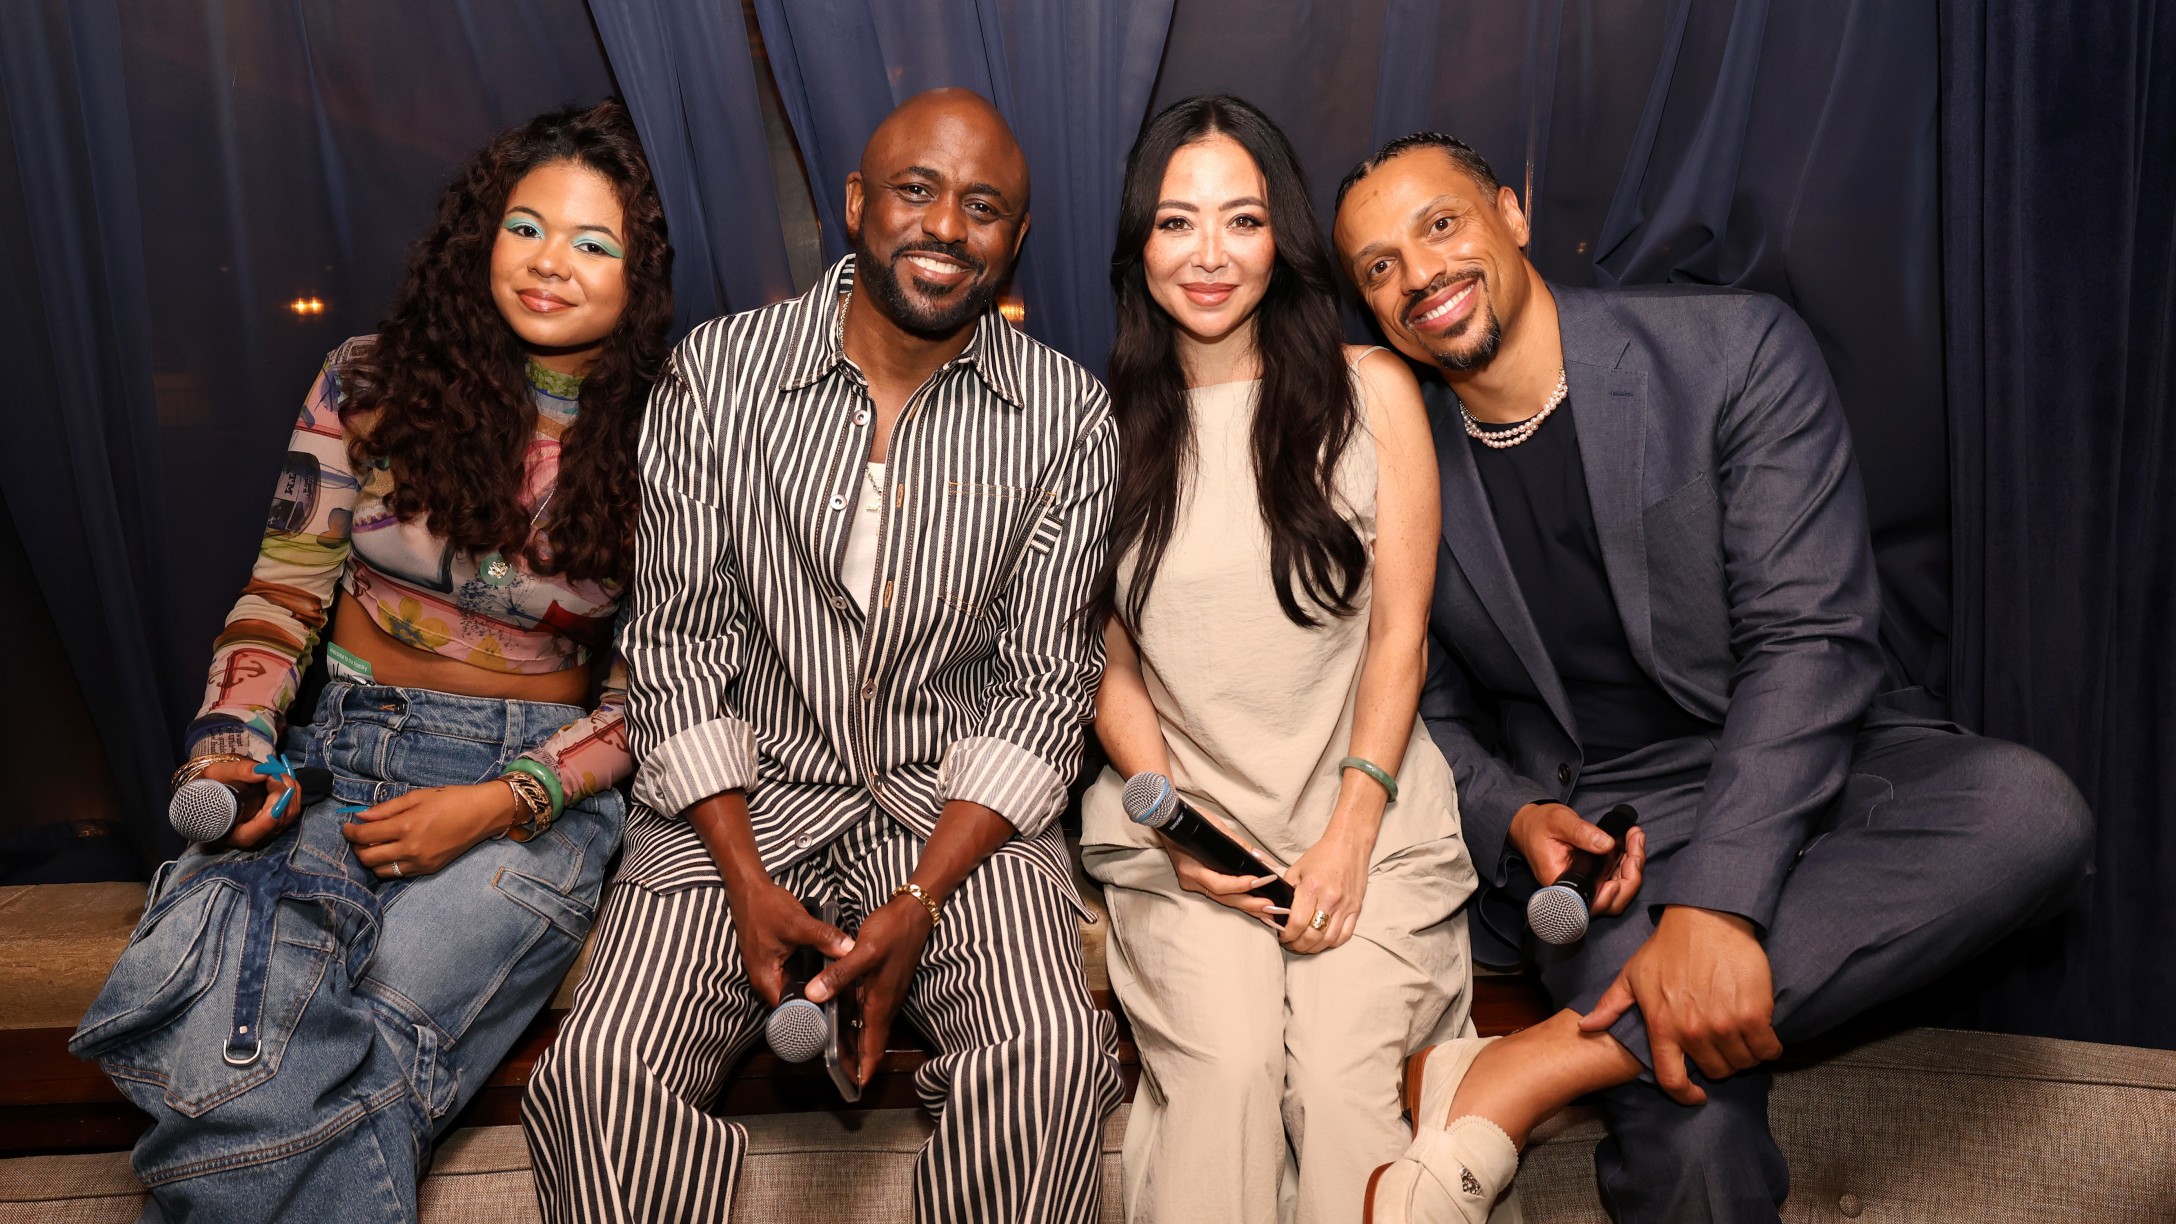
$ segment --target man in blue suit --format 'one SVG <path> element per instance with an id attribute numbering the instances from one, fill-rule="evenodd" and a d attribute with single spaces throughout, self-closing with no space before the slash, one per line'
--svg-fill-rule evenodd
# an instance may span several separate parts
<path id="1" fill-rule="evenodd" d="M 1847 425 L 1816 343 L 1795 313 L 1769 296 L 1691 285 L 1587 291 L 1547 284 L 1524 255 L 1529 225 L 1516 195 L 1461 141 L 1429 132 L 1390 143 L 1339 189 L 1338 251 L 1392 345 L 1443 375 L 1429 390 L 1444 502 L 1423 716 L 1457 776 L 1464 833 L 1483 878 L 1475 958 L 1503 965 L 1520 961 L 1525 897 L 1564 869 L 1571 851 L 1611 845 L 1589 821 L 1624 801 L 1641 817 L 1581 944 L 1535 951 L 1550 998 L 1616 1038 L 1649 1072 L 1601 1095 L 1610 1134 L 1596 1153 L 1603 1197 L 1619 1222 L 1774 1221 L 1789 1175 L 1767 1127 L 1768 1059 L 1932 978 L 2063 903 L 2086 869 L 2091 817 L 2071 782 L 2045 758 L 1928 716 L 1917 691 L 1885 694 L 1878 579 Z"/>

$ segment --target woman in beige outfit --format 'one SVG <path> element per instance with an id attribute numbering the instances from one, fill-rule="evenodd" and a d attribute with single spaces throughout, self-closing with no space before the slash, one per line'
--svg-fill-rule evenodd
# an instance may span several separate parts
<path id="1" fill-rule="evenodd" d="M 1106 885 L 1113 926 L 1111 977 L 1142 1049 L 1144 1072 L 1125 1141 L 1125 1203 L 1130 1221 L 1357 1221 L 1370 1172 L 1404 1151 L 1413 1133 L 1400 1118 L 1400 1067 L 1411 1051 L 1469 1031 L 1465 902 L 1476 881 L 1459 834 L 1452 774 L 1415 715 L 1440 517 L 1433 449 L 1415 378 L 1394 354 L 1342 345 L 1329 256 L 1289 144 L 1265 116 L 1237 98 L 1182 101 L 1150 121 L 1129 158 L 1115 271 L 1121 315 L 1110 380 L 1124 448 L 1111 566 L 1094 611 L 1106 617 L 1109 660 L 1098 702 L 1098 734 L 1113 764 L 1084 798 L 1085 863 Z M 1128 775 L 1166 773 L 1187 801 L 1253 847 L 1296 889 L 1289 915 L 1247 891 L 1265 879 L 1217 875 L 1127 817 L 1119 796 Z"/>

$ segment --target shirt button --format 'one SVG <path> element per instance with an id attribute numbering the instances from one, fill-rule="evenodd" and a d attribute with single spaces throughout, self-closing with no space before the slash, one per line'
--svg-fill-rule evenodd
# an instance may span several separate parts
<path id="1" fill-rule="evenodd" d="M 1848 1193 L 1841 1196 L 1838 1203 L 1838 1208 L 1841 1214 L 1848 1218 L 1856 1218 L 1862 1214 L 1863 1205 L 1858 1196 Z"/>
<path id="2" fill-rule="evenodd" d="M 874 700 L 877 686 L 875 679 L 866 679 L 861 687 L 860 694 L 864 701 Z"/>
<path id="3" fill-rule="evenodd" d="M 839 511 L 844 509 L 846 504 L 846 500 L 843 494 L 839 495 L 834 495 L 830 500 L 830 509 L 834 511 Z"/>
<path id="4" fill-rule="evenodd" d="M 856 426 L 866 425 L 868 418 L 868 414 L 866 410 L 861 410 L 854 413 L 853 422 Z"/>
<path id="5" fill-rule="evenodd" d="M 1568 763 L 1560 763 L 1557 770 L 1557 778 L 1560 784 L 1569 784 L 1572 776 L 1572 770 Z"/>
<path id="6" fill-rule="evenodd" d="M 830 602 L 834 609 L 843 610 L 846 606 L 847 600 L 844 596 L 838 595 L 834 595 L 830 598 Z"/>
<path id="7" fill-rule="evenodd" d="M 811 847 L 814 842 L 813 836 L 804 834 L 797 839 L 797 847 L 804 849 Z"/>

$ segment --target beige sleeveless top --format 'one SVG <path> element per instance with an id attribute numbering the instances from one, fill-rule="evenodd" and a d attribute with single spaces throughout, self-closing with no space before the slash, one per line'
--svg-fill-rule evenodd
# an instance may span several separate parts
<path id="1" fill-rule="evenodd" d="M 1310 630 L 1290 621 L 1277 602 L 1249 449 L 1258 381 L 1200 387 L 1189 393 L 1195 456 L 1183 490 L 1175 530 L 1135 634 L 1143 676 L 1161 724 L 1176 788 L 1193 806 L 1231 818 L 1260 846 L 1289 866 L 1321 837 L 1337 801 L 1367 643 L 1373 569 L 1360 585 L 1351 617 L 1314 610 L 1320 624 Z M 1417 717 L 1397 776 L 1401 797 L 1387 808 L 1371 864 L 1417 844 L 1458 834 L 1454 783 L 1449 767 Z M 1338 471 L 1340 509 L 1372 556 L 1376 534 L 1376 439 L 1363 427 L 1347 446 Z M 1120 801 L 1124 778 L 1108 767 L 1083 797 L 1083 841 L 1087 846 L 1156 847 L 1154 835 L 1129 820 Z M 1121 567 L 1119 594 L 1122 607 L 1133 577 L 1130 557 Z M 1369 397 L 1355 379 L 1365 425 Z"/>

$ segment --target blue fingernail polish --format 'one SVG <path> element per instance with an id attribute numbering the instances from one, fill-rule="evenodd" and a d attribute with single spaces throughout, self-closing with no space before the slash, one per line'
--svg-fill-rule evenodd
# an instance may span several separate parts
<path id="1" fill-rule="evenodd" d="M 367 811 L 368 809 L 367 805 L 347 805 L 335 809 L 336 814 L 345 815 L 349 815 Z"/>
<path id="2" fill-rule="evenodd" d="M 275 823 L 280 820 L 293 798 L 295 791 L 291 788 L 283 792 L 271 811 L 270 816 Z"/>
<path id="3" fill-rule="evenodd" d="M 282 773 L 282 764 L 279 759 L 273 758 L 256 764 L 251 771 L 254 775 L 263 776 L 274 776 Z"/>

